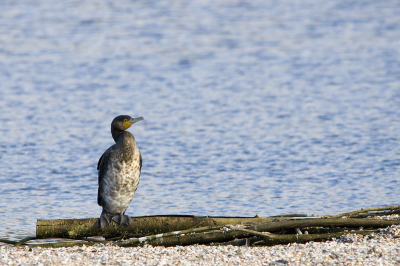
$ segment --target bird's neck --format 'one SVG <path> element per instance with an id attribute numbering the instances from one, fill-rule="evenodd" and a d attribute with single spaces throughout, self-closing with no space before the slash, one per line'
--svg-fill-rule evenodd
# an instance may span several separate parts
<path id="1" fill-rule="evenodd" d="M 113 137 L 116 143 L 120 145 L 135 145 L 135 139 L 133 135 L 129 132 L 125 131 L 122 131 L 117 134 L 112 134 Z"/>
<path id="2" fill-rule="evenodd" d="M 112 136 L 115 142 L 117 142 L 119 137 L 121 136 L 124 131 L 119 130 L 112 128 L 111 131 Z"/>

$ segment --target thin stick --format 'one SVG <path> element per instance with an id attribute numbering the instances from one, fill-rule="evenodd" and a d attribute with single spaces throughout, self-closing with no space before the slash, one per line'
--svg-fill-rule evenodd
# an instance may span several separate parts
<path id="1" fill-rule="evenodd" d="M 358 231 L 344 232 L 345 231 L 333 233 L 317 234 L 304 234 L 300 235 L 294 234 L 281 235 L 271 234 L 268 238 L 264 238 L 261 240 L 253 244 L 258 245 L 269 246 L 281 244 L 298 243 L 303 243 L 312 241 L 319 242 L 326 241 L 339 238 L 344 235 L 349 234 L 353 234 L 368 235 L 372 233 L 371 231 L 357 230 Z"/>
<path id="2" fill-rule="evenodd" d="M 34 237 L 28 237 L 26 238 L 25 238 L 21 240 L 16 244 L 15 243 L 15 247 L 16 247 L 20 246 L 24 244 L 28 241 L 33 240 L 38 238 Z"/>
<path id="3" fill-rule="evenodd" d="M 0 239 L 0 242 L 8 244 L 14 245 L 18 243 L 18 241 L 13 241 L 5 239 Z"/>
<path id="4" fill-rule="evenodd" d="M 349 217 L 354 216 L 358 214 L 371 212 L 374 211 L 389 211 L 392 213 L 394 213 L 394 211 L 400 211 L 400 205 L 396 205 L 394 206 L 380 207 L 363 209 L 351 212 L 345 213 L 340 214 L 332 216 L 326 216 L 330 218 L 334 218 Z"/>
<path id="5" fill-rule="evenodd" d="M 382 228 L 396 224 L 400 224 L 400 220 L 389 220 L 371 219 L 349 218 L 345 219 L 339 218 L 324 218 L 320 219 L 310 219 L 292 220 L 288 220 L 275 222 L 271 222 L 247 227 L 246 229 L 262 232 L 266 232 L 277 231 L 286 229 L 290 229 L 310 227 L 338 226 L 341 227 L 363 227 Z"/>

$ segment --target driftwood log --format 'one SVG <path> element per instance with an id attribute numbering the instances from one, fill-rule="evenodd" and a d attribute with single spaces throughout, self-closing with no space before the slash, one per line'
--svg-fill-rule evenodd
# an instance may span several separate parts
<path id="1" fill-rule="evenodd" d="M 99 223 L 99 218 L 83 219 L 71 219 L 49 220 L 37 220 L 36 234 L 36 238 L 64 238 L 79 239 L 83 237 L 100 236 L 108 238 L 123 236 L 126 238 L 135 237 L 141 237 L 150 235 L 190 229 L 191 228 L 203 227 L 207 226 L 242 225 L 246 226 L 270 222 L 276 220 L 288 219 L 288 217 L 274 217 L 262 218 L 257 216 L 253 218 L 245 217 L 200 217 L 198 216 L 168 215 L 166 216 L 153 216 L 131 217 L 131 222 L 129 226 L 117 226 L 114 221 L 108 226 L 101 230 L 98 225 Z"/>
<path id="2" fill-rule="evenodd" d="M 302 243 L 310 241 L 326 241 L 350 233 L 354 233 L 366 235 L 379 230 L 377 229 L 400 224 L 400 219 L 376 219 L 375 216 L 391 215 L 400 213 L 400 206 L 394 206 L 365 209 L 333 216 L 311 217 L 304 215 L 286 215 L 263 218 L 258 216 L 252 218 L 246 217 L 209 217 L 187 216 L 156 216 L 132 217 L 130 226 L 117 226 L 114 222 L 100 231 L 97 219 L 38 220 L 36 237 L 27 238 L 18 242 L 0 239 L 1 242 L 17 246 L 22 245 L 33 239 L 73 239 L 75 242 L 63 242 L 59 240 L 55 243 L 42 244 L 30 246 L 55 247 L 65 247 L 79 245 L 93 245 L 97 243 L 110 243 L 123 247 L 150 245 L 170 246 L 199 244 L 222 245 L 272 245 L 294 243 Z M 106 240 L 90 239 L 95 236 L 103 236 Z"/>

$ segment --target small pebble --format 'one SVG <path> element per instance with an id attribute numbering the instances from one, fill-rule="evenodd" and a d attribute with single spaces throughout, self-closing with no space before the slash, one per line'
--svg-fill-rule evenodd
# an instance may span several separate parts
<path id="1" fill-rule="evenodd" d="M 400 226 L 391 226 L 376 234 L 372 234 L 367 236 L 348 234 L 334 240 L 325 242 L 311 242 L 304 244 L 280 245 L 269 247 L 206 246 L 202 245 L 167 247 L 155 247 L 148 245 L 142 247 L 126 248 L 110 245 L 97 244 L 92 246 L 61 248 L 0 247 L 0 265 L 114 265 L 337 265 L 400 265 L 400 240 L 397 236 L 400 229 Z"/>

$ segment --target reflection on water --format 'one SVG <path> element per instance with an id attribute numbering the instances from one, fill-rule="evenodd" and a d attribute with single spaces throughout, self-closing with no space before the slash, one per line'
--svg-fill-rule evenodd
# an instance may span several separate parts
<path id="1" fill-rule="evenodd" d="M 0 13 L 0 189 L 1 238 L 18 239 L 35 234 L 36 219 L 77 218 L 98 217 L 102 209 L 97 205 L 97 161 L 105 149 L 113 143 L 109 126 L 115 115 L 143 116 L 147 119 L 131 128 L 143 156 L 142 178 L 136 195 L 127 212 L 131 216 L 166 214 L 265 216 L 292 213 L 332 214 L 367 207 L 398 204 L 400 156 L 399 142 L 400 122 L 400 6 L 397 1 L 278 1 L 77 1 L 69 0 L 56 3 L 52 1 L 4 2 Z"/>

